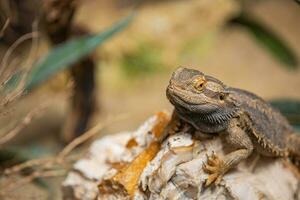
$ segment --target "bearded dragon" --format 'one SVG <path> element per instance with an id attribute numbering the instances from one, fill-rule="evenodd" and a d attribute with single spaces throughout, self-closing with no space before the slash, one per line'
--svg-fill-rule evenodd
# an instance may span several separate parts
<path id="1" fill-rule="evenodd" d="M 235 150 L 221 158 L 221 157 L 213 153 L 209 156 L 206 164 L 202 167 L 209 175 L 206 181 L 207 186 L 213 183 L 218 184 L 226 172 L 251 155 L 255 150 L 259 155 L 275 157 L 285 157 L 297 162 L 300 162 L 300 139 L 286 119 L 268 103 L 261 98 L 250 92 L 240 89 L 229 87 L 219 80 L 211 76 L 205 74 L 197 70 L 185 68 L 179 68 L 173 73 L 166 91 L 167 98 L 174 106 L 173 118 L 188 124 L 195 130 L 210 135 L 217 135 L 224 138 Z M 174 121 L 170 124 L 177 124 Z"/>

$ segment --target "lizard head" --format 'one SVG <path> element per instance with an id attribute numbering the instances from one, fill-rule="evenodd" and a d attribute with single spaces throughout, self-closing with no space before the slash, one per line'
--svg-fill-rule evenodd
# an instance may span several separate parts
<path id="1" fill-rule="evenodd" d="M 185 68 L 178 68 L 172 75 L 168 85 L 166 93 L 169 100 L 175 107 L 175 109 L 181 113 L 196 115 L 198 116 L 197 118 L 212 124 L 217 123 L 221 123 L 226 121 L 231 118 L 234 114 L 236 109 L 236 105 L 229 96 L 229 92 L 227 90 L 228 87 L 219 80 L 213 77 L 207 75 L 197 70 Z"/>

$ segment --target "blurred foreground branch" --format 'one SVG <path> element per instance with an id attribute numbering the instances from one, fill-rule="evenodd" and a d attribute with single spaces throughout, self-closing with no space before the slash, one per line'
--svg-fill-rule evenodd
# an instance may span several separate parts
<path id="1" fill-rule="evenodd" d="M 22 130 L 31 123 L 32 120 L 37 117 L 42 113 L 42 110 L 47 106 L 44 104 L 40 106 L 39 106 L 27 114 L 20 123 L 18 123 L 16 127 L 15 127 L 11 130 L 5 134 L 1 134 L 0 137 L 0 145 L 2 145 L 6 143 L 16 136 Z"/>
<path id="2" fill-rule="evenodd" d="M 74 149 L 88 140 L 99 133 L 100 130 L 109 125 L 123 119 L 128 116 L 124 115 L 120 115 L 111 117 L 105 120 L 101 123 L 99 123 L 89 130 L 77 138 L 76 138 L 70 143 L 59 153 L 53 157 L 30 160 L 12 167 L 5 169 L 3 173 L 5 176 L 5 180 L 2 180 L 0 184 L 0 195 L 4 196 L 11 191 L 37 178 L 44 177 L 48 177 L 59 176 L 63 175 L 70 166 L 71 163 L 78 159 L 78 155 L 70 155 Z M 20 176 L 20 174 L 23 170 L 33 168 L 33 172 L 25 176 Z"/>
<path id="3" fill-rule="evenodd" d="M 10 22 L 10 20 L 11 19 L 7 18 L 3 26 L 0 30 L 0 38 L 3 37 L 4 33 L 8 26 Z"/>

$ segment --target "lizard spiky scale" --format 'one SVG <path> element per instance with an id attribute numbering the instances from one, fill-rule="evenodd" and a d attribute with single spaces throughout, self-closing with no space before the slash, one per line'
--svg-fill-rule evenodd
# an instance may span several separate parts
<path id="1" fill-rule="evenodd" d="M 173 74 L 166 91 L 167 97 L 174 106 L 174 113 L 180 120 L 189 124 L 196 130 L 208 134 L 218 134 L 226 139 L 225 140 L 237 149 L 224 157 L 222 161 L 224 164 L 221 169 L 216 169 L 220 178 L 231 168 L 247 157 L 254 151 L 265 156 L 280 157 L 290 157 L 292 161 L 300 162 L 300 137 L 294 133 L 292 128 L 284 117 L 261 98 L 250 92 L 236 88 L 232 88 L 227 86 L 219 80 L 211 76 L 208 76 L 201 72 L 196 70 L 184 68 L 179 68 Z M 217 179 L 215 172 L 210 178 L 209 183 L 213 180 Z"/>

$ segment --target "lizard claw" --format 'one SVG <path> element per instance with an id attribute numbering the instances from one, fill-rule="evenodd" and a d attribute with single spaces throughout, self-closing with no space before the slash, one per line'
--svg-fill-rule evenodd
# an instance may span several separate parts
<path id="1" fill-rule="evenodd" d="M 211 156 L 208 156 L 206 153 L 207 159 L 207 163 L 205 164 L 203 164 L 203 168 L 204 172 L 208 173 L 209 175 L 206 181 L 205 186 L 208 186 L 212 184 L 213 182 L 216 185 L 220 183 L 222 179 L 224 170 L 224 162 L 213 152 Z"/>

